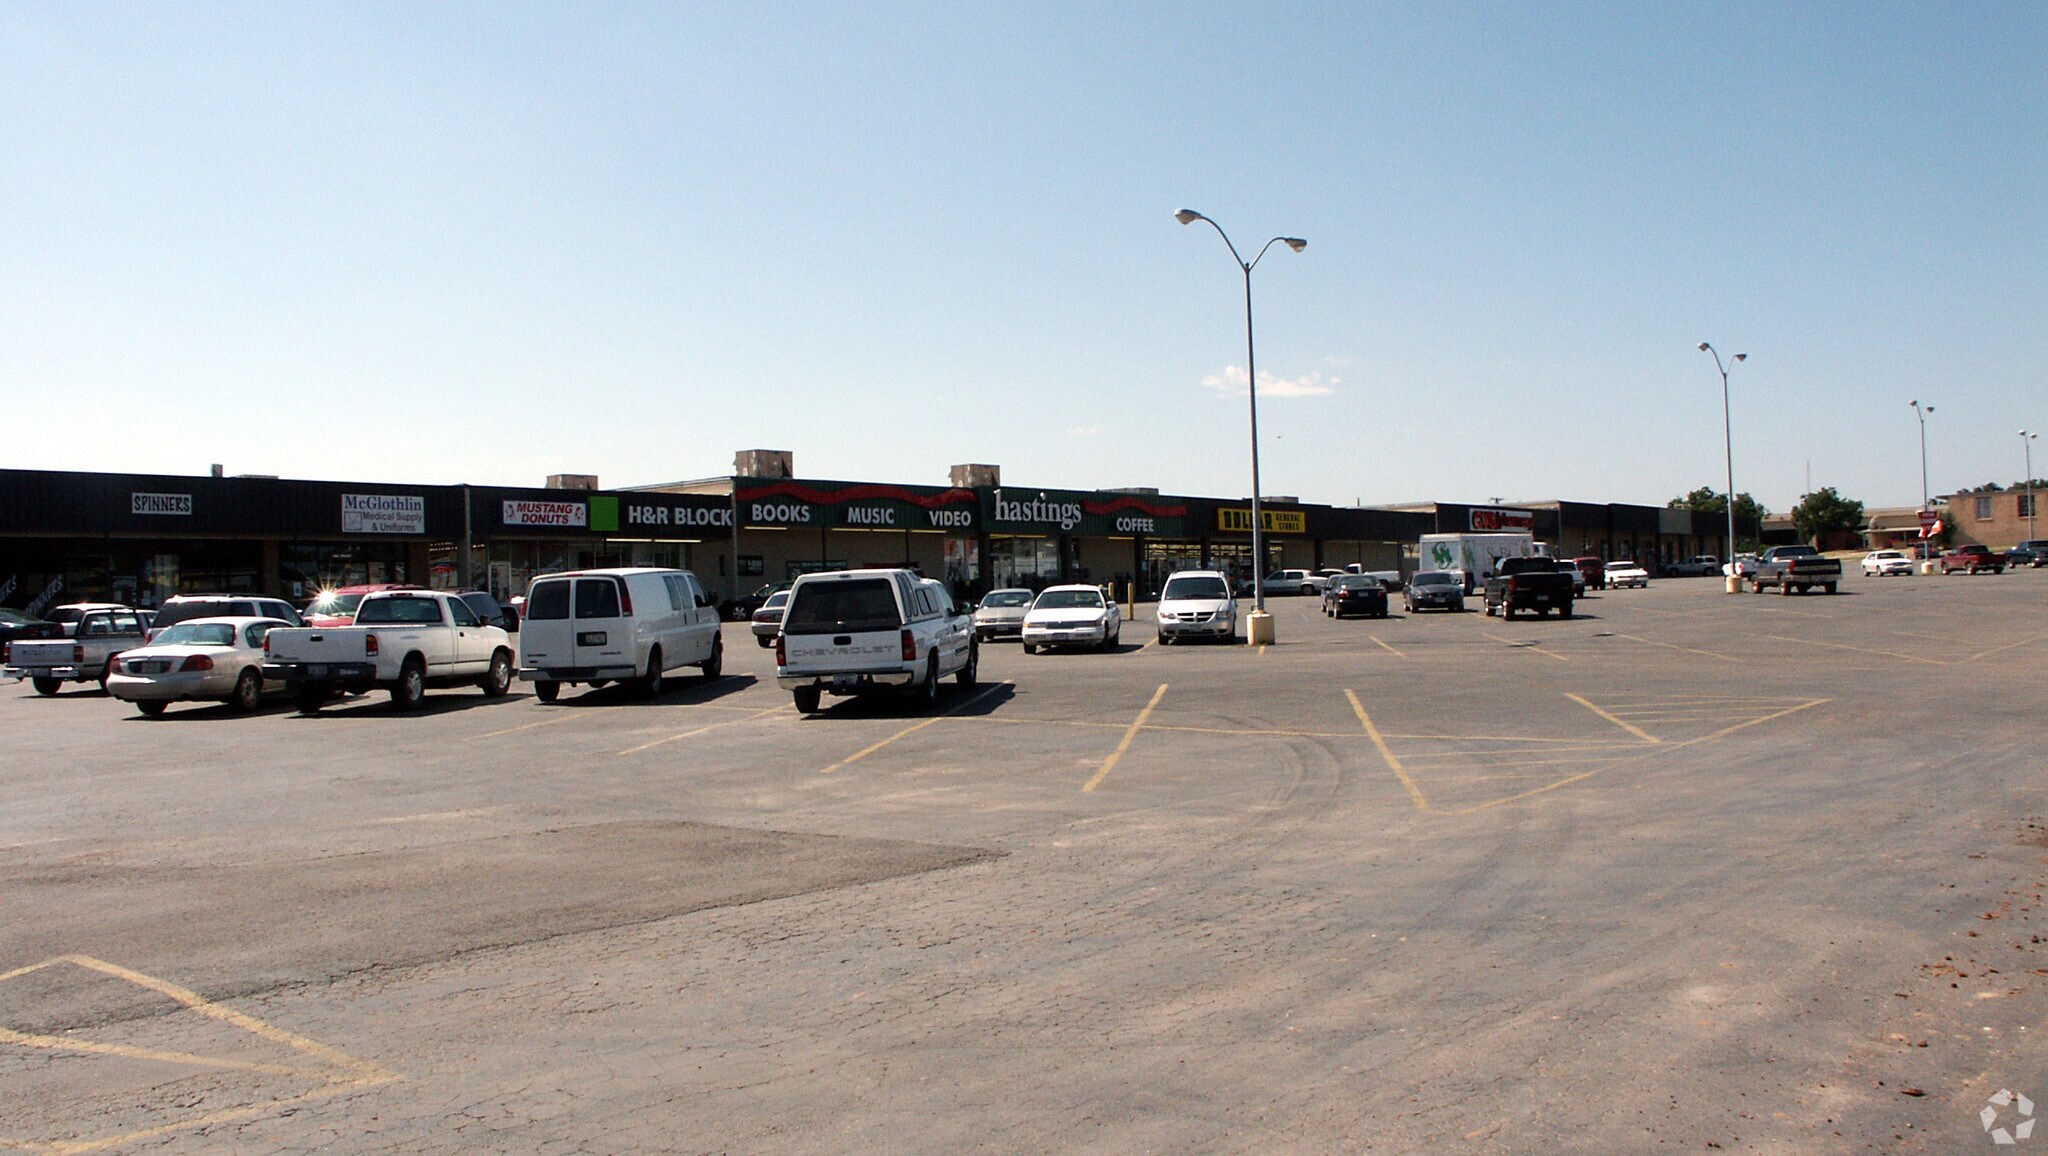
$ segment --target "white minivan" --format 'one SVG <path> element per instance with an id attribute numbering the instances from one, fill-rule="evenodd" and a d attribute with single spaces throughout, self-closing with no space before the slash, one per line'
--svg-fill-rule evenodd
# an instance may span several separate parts
<path id="1" fill-rule="evenodd" d="M 715 599 L 690 571 L 653 568 L 608 568 L 536 576 L 529 588 L 519 640 L 519 678 L 533 683 L 539 701 L 555 702 L 563 684 L 629 682 L 646 697 L 660 694 L 668 671 L 694 666 L 708 679 L 718 678 L 722 667 L 721 621 Z"/>

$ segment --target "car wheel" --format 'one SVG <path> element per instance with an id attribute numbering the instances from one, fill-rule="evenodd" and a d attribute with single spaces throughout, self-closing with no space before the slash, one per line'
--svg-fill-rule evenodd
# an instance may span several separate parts
<path id="1" fill-rule="evenodd" d="M 317 713 L 329 698 L 325 687 L 302 684 L 293 690 L 293 701 L 298 711 L 302 714 L 309 715 Z"/>
<path id="2" fill-rule="evenodd" d="M 1499 613 L 1503 621 L 1509 621 L 1513 619 L 1514 615 L 1514 610 L 1511 604 L 1504 598 L 1499 606 Z"/>
<path id="3" fill-rule="evenodd" d="M 1558 617 L 1561 619 L 1569 619 L 1573 617 L 1573 608 L 1571 602 L 1565 602 L 1558 607 Z"/>
<path id="4" fill-rule="evenodd" d="M 561 688 L 560 682 L 549 680 L 541 680 L 534 683 L 534 689 L 537 700 L 543 703 L 552 703 L 558 700 Z"/>
<path id="5" fill-rule="evenodd" d="M 764 649 L 772 649 L 774 645 L 774 636 L 756 636 L 757 644 Z"/>
<path id="6" fill-rule="evenodd" d="M 1821 585 L 1824 593 L 1828 595 L 1834 595 L 1837 591 L 1837 584 L 1832 582 Z"/>
<path id="7" fill-rule="evenodd" d="M 1157 633 L 1156 640 L 1160 646 L 1170 645 L 1169 637 L 1165 632 L 1161 631 Z"/>
<path id="8" fill-rule="evenodd" d="M 978 641 L 970 640 L 966 664 L 955 674 L 957 685 L 962 688 L 973 688 L 978 682 L 978 660 L 979 646 Z"/>
<path id="9" fill-rule="evenodd" d="M 478 685 L 487 697 L 500 697 L 508 694 L 513 677 L 510 654 L 502 649 L 494 652 L 488 672 Z"/>
<path id="10" fill-rule="evenodd" d="M 1023 653 L 1027 655 L 1035 655 L 1038 650 L 1038 646 L 1034 644 L 1022 643 L 1021 646 Z"/>
<path id="11" fill-rule="evenodd" d="M 665 688 L 664 660 L 660 649 L 658 645 L 649 651 L 647 673 L 635 682 L 634 689 L 640 697 L 652 699 L 660 696 Z"/>
<path id="12" fill-rule="evenodd" d="M 705 681 L 717 680 L 722 674 L 723 652 L 722 635 L 714 638 L 714 644 L 710 657 L 699 668 Z"/>
<path id="13" fill-rule="evenodd" d="M 403 665 L 398 679 L 390 691 L 392 708 L 397 711 L 409 711 L 417 707 L 423 698 L 425 686 L 424 668 L 417 660 L 408 660 Z"/>
<path id="14" fill-rule="evenodd" d="M 261 678 L 254 669 L 245 669 L 238 678 L 228 701 L 232 708 L 239 713 L 251 713 L 257 709 L 261 700 Z M 158 703 L 159 709 L 164 704 Z"/>
<path id="15" fill-rule="evenodd" d="M 916 692 L 920 702 L 928 709 L 936 708 L 940 695 L 940 681 L 938 657 L 935 651 L 928 661 L 925 680 Z"/>
<path id="16" fill-rule="evenodd" d="M 135 703 L 141 714 L 148 717 L 159 717 L 165 713 L 168 703 L 161 700 L 146 700 Z"/>
<path id="17" fill-rule="evenodd" d="M 819 709 L 821 694 L 819 686 L 812 685 L 792 689 L 792 693 L 795 709 L 802 714 L 813 714 Z"/>
<path id="18" fill-rule="evenodd" d="M 114 659 L 110 656 L 105 662 L 97 680 L 98 686 L 102 693 L 106 693 L 109 681 L 114 671 Z"/>
<path id="19" fill-rule="evenodd" d="M 37 676 L 32 678 L 31 682 L 35 690 L 39 695 L 48 696 L 54 696 L 59 692 L 62 682 L 55 678 Z"/>

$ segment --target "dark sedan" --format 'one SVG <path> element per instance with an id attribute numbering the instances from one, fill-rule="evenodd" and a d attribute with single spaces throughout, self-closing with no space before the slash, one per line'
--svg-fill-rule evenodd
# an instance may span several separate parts
<path id="1" fill-rule="evenodd" d="M 20 639 L 27 640 L 60 638 L 65 635 L 61 625 L 8 609 L 0 609 L 0 649 L 4 649 L 5 644 Z"/>
<path id="2" fill-rule="evenodd" d="M 1322 598 L 1322 608 L 1327 617 L 1342 618 L 1348 613 L 1358 613 L 1383 619 L 1388 613 L 1388 597 L 1386 588 L 1379 578 L 1367 575 L 1348 574 L 1331 577 L 1325 586 Z"/>
<path id="3" fill-rule="evenodd" d="M 1403 592 L 1404 605 L 1410 613 L 1426 608 L 1435 608 L 1462 613 L 1464 596 L 1462 574 L 1443 571 L 1421 571 L 1411 577 Z"/>

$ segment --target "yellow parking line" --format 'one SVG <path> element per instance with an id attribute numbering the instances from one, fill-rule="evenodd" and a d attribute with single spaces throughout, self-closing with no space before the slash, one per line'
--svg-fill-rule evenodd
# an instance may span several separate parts
<path id="1" fill-rule="evenodd" d="M 1512 648 L 1525 650 L 1561 661 L 1569 661 L 1565 656 L 1540 649 L 1538 642 L 1517 640 L 1495 633 L 1488 632 L 1485 636 Z"/>
<path id="2" fill-rule="evenodd" d="M 669 743 L 704 733 L 710 730 L 748 721 L 791 709 L 788 704 L 759 710 L 739 718 L 712 723 L 616 752 L 620 756 L 635 754 Z"/>
<path id="3" fill-rule="evenodd" d="M 462 741 L 474 741 L 504 735 L 568 721 L 575 716 L 564 714 L 556 717 L 503 729 L 465 737 Z"/>
<path id="4" fill-rule="evenodd" d="M 1828 703 L 1830 699 L 1816 699 L 1767 715 L 1742 722 L 1704 736 L 1681 743 L 1674 746 L 1688 746 L 1720 738 L 1751 727 Z"/>
<path id="5" fill-rule="evenodd" d="M 1961 660 L 1965 664 L 2006 651 L 2038 642 L 2047 637 L 2048 635 L 2039 635 L 2025 639 L 1971 655 Z"/>
<path id="6" fill-rule="evenodd" d="M 1098 771 L 1082 788 L 1083 793 L 1094 792 L 1131 746 L 1134 740 L 1162 699 L 1170 684 L 1161 684 L 1150 700 L 1127 730 L 1118 746 Z"/>
<path id="7" fill-rule="evenodd" d="M 1376 747 L 1384 760 L 1400 781 L 1419 810 L 1427 812 L 1431 810 L 1426 797 L 1381 735 L 1353 690 L 1346 688 L 1345 693 L 1364 730 Z"/>
<path id="8" fill-rule="evenodd" d="M 1714 658 L 1725 661 L 1734 662 L 1740 661 L 1735 657 L 1719 653 L 1657 641 L 1617 632 L 1614 636 L 1641 643 Z"/>
<path id="9" fill-rule="evenodd" d="M 1802 645 L 1850 651 L 1899 659 L 1933 665 L 1952 665 L 1945 661 L 1905 653 L 1877 650 L 1843 644 L 1837 644 L 1766 634 L 1753 634 L 1752 637 L 1796 643 Z"/>
<path id="10" fill-rule="evenodd" d="M 1568 693 L 1564 696 L 1579 704 L 1597 715 L 1650 744 L 1659 744 L 1661 740 L 1638 727 L 1617 717 L 1578 694 Z"/>
<path id="11" fill-rule="evenodd" d="M 1370 639 L 1379 646 L 1393 654 L 1397 657 L 1406 658 L 1404 653 L 1388 644 L 1375 635 L 1369 635 Z"/>
<path id="12" fill-rule="evenodd" d="M 992 684 L 974 696 L 937 715 L 924 719 L 837 762 L 822 769 L 820 774 L 831 774 L 880 750 L 909 735 L 954 715 L 1009 684 L 1005 682 Z"/>

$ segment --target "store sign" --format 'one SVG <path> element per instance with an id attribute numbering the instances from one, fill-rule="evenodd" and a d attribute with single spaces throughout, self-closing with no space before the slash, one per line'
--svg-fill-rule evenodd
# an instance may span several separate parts
<path id="1" fill-rule="evenodd" d="M 391 534 L 425 534 L 425 503 L 423 495 L 383 495 L 341 494 L 342 529 L 344 533 Z"/>
<path id="2" fill-rule="evenodd" d="M 1534 532 L 1534 511 L 1523 509 L 1491 508 L 1474 508 L 1469 511 L 1470 530 L 1477 532 L 1511 532 L 1515 531 Z"/>
<path id="3" fill-rule="evenodd" d="M 672 499 L 652 499 L 627 497 L 621 499 L 621 529 L 628 531 L 731 529 L 733 509 L 721 499 L 704 502 L 685 502 Z"/>
<path id="4" fill-rule="evenodd" d="M 996 488 L 991 492 L 989 509 L 991 529 L 1040 534 L 1067 533 L 1091 536 L 1178 536 L 1182 533 L 1186 506 L 1165 504 L 1147 495 Z"/>
<path id="5" fill-rule="evenodd" d="M 1307 516 L 1305 511 L 1276 510 L 1264 508 L 1260 510 L 1264 533 L 1305 534 L 1307 530 Z M 1221 507 L 1217 511 L 1217 523 L 1219 531 L 1230 533 L 1250 533 L 1253 525 L 1251 508 Z"/>
<path id="6" fill-rule="evenodd" d="M 507 500 L 502 503 L 502 523 L 507 526 L 535 526 L 569 528 L 585 528 L 589 522 L 587 505 L 583 502 Z"/>
<path id="7" fill-rule="evenodd" d="M 193 496 L 187 493 L 159 493 L 131 492 L 131 515 L 161 515 L 190 516 L 193 512 Z"/>
<path id="8" fill-rule="evenodd" d="M 933 490 L 878 484 L 828 488 L 791 480 L 739 492 L 739 516 L 745 525 L 911 531 L 972 531 L 976 524 L 976 494 L 966 489 Z"/>

